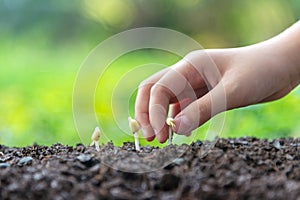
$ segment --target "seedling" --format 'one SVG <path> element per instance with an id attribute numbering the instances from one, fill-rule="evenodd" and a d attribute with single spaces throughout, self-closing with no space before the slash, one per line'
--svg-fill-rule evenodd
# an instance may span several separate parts
<path id="1" fill-rule="evenodd" d="M 99 141 L 101 133 L 99 126 L 98 128 L 97 126 L 94 130 L 94 131 L 91 137 L 92 141 L 90 145 L 91 146 L 95 146 L 97 151 L 100 151 L 99 145 Z"/>
<path id="2" fill-rule="evenodd" d="M 168 117 L 166 121 L 166 122 L 169 127 L 169 134 L 168 145 L 171 145 L 172 144 L 173 134 L 173 129 L 171 129 L 175 127 L 174 119 L 170 117 Z"/>
<path id="3" fill-rule="evenodd" d="M 136 151 L 140 151 L 139 138 L 138 140 L 139 135 L 138 137 L 138 132 L 140 128 L 139 124 L 138 123 L 135 119 L 133 119 L 130 117 L 128 117 L 129 125 L 130 128 L 133 134 L 134 134 L 135 144 Z"/>

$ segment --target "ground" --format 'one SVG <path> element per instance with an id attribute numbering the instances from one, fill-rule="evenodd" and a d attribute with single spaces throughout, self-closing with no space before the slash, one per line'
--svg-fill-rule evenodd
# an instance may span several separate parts
<path id="1" fill-rule="evenodd" d="M 172 145 L 162 149 L 151 147 L 142 147 L 142 152 L 135 152 L 133 143 L 126 143 L 121 147 L 115 147 L 111 143 L 102 146 L 99 153 L 93 147 L 89 147 L 79 144 L 74 147 L 55 144 L 49 147 L 35 144 L 24 148 L 13 148 L 0 145 L 0 199 L 233 199 L 290 199 L 300 200 L 300 138 L 279 139 L 270 141 L 253 138 L 239 138 L 237 139 L 217 139 L 214 148 L 209 148 L 212 143 L 198 141 L 189 145 Z"/>

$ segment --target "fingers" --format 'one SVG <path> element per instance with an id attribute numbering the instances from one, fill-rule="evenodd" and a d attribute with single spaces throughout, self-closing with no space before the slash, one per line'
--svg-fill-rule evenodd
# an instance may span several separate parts
<path id="1" fill-rule="evenodd" d="M 162 143 L 165 142 L 168 136 L 168 127 L 165 121 L 167 117 L 168 110 L 171 100 L 175 97 L 181 99 L 183 94 L 193 100 L 196 99 L 195 93 L 189 83 L 189 79 L 177 70 L 172 67 L 156 84 L 152 86 L 150 94 L 149 109 L 149 115 L 150 123 L 153 128 L 158 141 Z M 182 65 L 186 65 L 186 62 L 179 62 L 174 66 Z"/>
<path id="2" fill-rule="evenodd" d="M 150 90 L 151 86 L 149 85 L 145 85 L 145 86 L 139 89 L 136 100 L 135 109 L 136 110 L 135 114 L 135 118 L 139 123 L 141 127 L 142 132 L 147 141 L 152 141 L 155 137 L 154 131 L 153 130 L 150 124 L 148 112 L 148 103 L 150 98 L 147 94 L 146 96 L 148 90 Z"/>
<path id="3" fill-rule="evenodd" d="M 166 141 L 168 136 L 168 127 L 165 122 L 168 112 L 169 104 L 173 102 L 180 101 L 186 98 L 189 98 L 189 102 L 185 100 L 174 106 L 174 111 L 170 114 L 174 116 L 178 114 L 175 119 L 177 119 L 176 125 L 182 124 L 181 126 L 177 126 L 175 131 L 187 135 L 201 123 L 200 119 L 208 120 L 212 115 L 205 114 L 209 112 L 203 109 L 205 106 L 209 107 L 209 96 L 204 94 L 208 91 L 205 80 L 201 77 L 208 73 L 204 70 L 203 74 L 201 74 L 202 71 L 193 66 L 185 60 L 182 60 L 171 67 L 151 77 L 142 83 L 137 96 L 135 108 L 136 112 L 136 119 L 140 124 L 145 138 L 149 141 L 153 140 L 156 135 L 158 141 L 162 143 Z M 198 111 L 198 109 L 202 109 L 199 113 L 203 113 L 207 118 L 200 118 Z M 203 104 L 204 106 L 199 107 L 197 103 Z M 200 96 L 200 103 L 196 98 Z M 188 124 L 184 126 L 181 128 L 183 124 Z M 193 124 L 189 124 L 190 120 Z M 212 87 L 214 84 L 210 84 Z"/>
<path id="4" fill-rule="evenodd" d="M 219 113 L 226 110 L 227 106 L 226 101 L 225 89 L 221 81 L 216 87 L 199 99 L 195 101 L 190 104 L 179 113 L 177 115 L 174 120 L 176 126 L 173 130 L 177 133 L 186 135 L 210 119 L 210 118 Z"/>
<path id="5" fill-rule="evenodd" d="M 135 108 L 135 118 L 139 123 L 144 136 L 147 140 L 148 141 L 152 141 L 155 137 L 154 131 L 150 123 L 149 116 L 149 107 L 150 95 L 150 91 L 152 87 L 169 69 L 167 68 L 155 74 L 143 82 L 140 85 L 136 99 Z"/>
<path id="6" fill-rule="evenodd" d="M 182 100 L 178 101 L 176 97 L 176 100 L 171 100 L 171 104 L 172 102 L 176 102 L 170 105 L 170 117 L 174 118 L 176 115 L 193 101 L 201 97 L 207 93 L 208 91 L 208 89 L 205 85 L 205 87 L 197 89 L 194 91 L 192 92 L 196 94 L 192 95 L 197 98 L 193 99 L 191 97 L 193 96 L 187 94 L 185 92 L 178 96 L 183 96 L 184 98 Z"/>
<path id="7" fill-rule="evenodd" d="M 170 108 L 170 117 L 174 118 L 178 113 L 188 105 L 191 101 L 189 98 L 186 98 L 182 100 L 171 105 Z"/>
<path id="8" fill-rule="evenodd" d="M 188 91 L 195 93 L 191 87 L 187 90 L 186 86 L 188 85 L 187 80 L 188 78 L 183 76 L 182 74 L 171 68 L 167 68 L 152 76 L 145 81 L 140 85 L 136 100 L 135 109 L 135 117 L 141 126 L 141 128 L 145 138 L 149 141 L 152 141 L 156 135 L 158 141 L 162 143 L 166 141 L 168 134 L 168 128 L 165 122 L 167 115 L 170 102 L 174 97 L 182 95 L 188 95 Z M 171 67 L 175 67 L 187 65 L 187 62 L 181 61 Z M 196 73 L 187 73 L 190 75 L 194 75 Z"/>

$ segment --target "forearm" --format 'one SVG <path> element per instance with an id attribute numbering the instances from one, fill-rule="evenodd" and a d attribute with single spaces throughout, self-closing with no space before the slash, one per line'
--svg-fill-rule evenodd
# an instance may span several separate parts
<path id="1" fill-rule="evenodd" d="M 265 66 L 269 71 L 273 75 L 277 73 L 276 77 L 282 76 L 284 73 L 285 77 L 285 80 L 289 82 L 289 90 L 290 90 L 297 86 L 300 82 L 300 21 L 299 21 L 278 35 L 268 40 L 249 46 L 245 47 L 246 53 L 251 59 L 256 60 L 263 57 L 267 61 L 265 64 L 273 66 L 269 67 Z"/>
<path id="2" fill-rule="evenodd" d="M 189 55 L 189 59 L 193 59 L 194 63 L 202 63 L 194 66 L 185 60 L 176 63 L 176 70 L 164 70 L 154 75 L 143 82 L 143 87 L 139 88 L 135 109 L 136 118 L 141 126 L 145 136 L 150 141 L 157 137 L 159 142 L 165 142 L 168 135 L 168 129 L 165 123 L 168 108 L 170 103 L 178 103 L 175 99 L 193 99 L 188 105 L 180 106 L 174 120 L 175 125 L 174 130 L 176 133 L 187 134 L 210 119 L 213 115 L 226 110 L 279 99 L 289 93 L 300 81 L 300 21 L 282 33 L 269 40 L 253 45 L 239 48 L 227 49 L 213 49 L 205 51 L 196 51 Z M 210 91 L 206 88 L 213 86 Z M 215 73 L 216 70 L 221 73 Z"/>
<path id="3" fill-rule="evenodd" d="M 283 65 L 286 65 L 281 67 L 286 67 L 291 73 L 291 75 L 296 82 L 298 82 L 294 84 L 299 84 L 300 80 L 300 21 L 299 21 L 293 25 L 277 36 L 265 42 L 270 43 L 270 47 L 275 51 L 278 52 L 278 56 L 283 60 Z"/>

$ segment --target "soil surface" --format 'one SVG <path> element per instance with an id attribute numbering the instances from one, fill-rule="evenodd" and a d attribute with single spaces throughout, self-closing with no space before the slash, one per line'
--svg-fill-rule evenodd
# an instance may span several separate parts
<path id="1" fill-rule="evenodd" d="M 214 147 L 209 149 L 211 143 L 198 141 L 190 145 L 172 145 L 162 149 L 151 147 L 142 147 L 141 152 L 135 152 L 133 143 L 126 143 L 121 147 L 115 147 L 111 143 L 101 146 L 99 153 L 92 147 L 87 147 L 81 144 L 74 147 L 55 144 L 49 147 L 35 144 L 24 148 L 13 148 L 0 145 L 0 199 L 117 199 L 227 199 L 281 199 L 300 200 L 300 138 L 294 139 L 261 140 L 254 138 L 240 138 L 238 139 L 218 139 Z M 131 173 L 133 172 L 146 172 L 144 173 Z"/>

